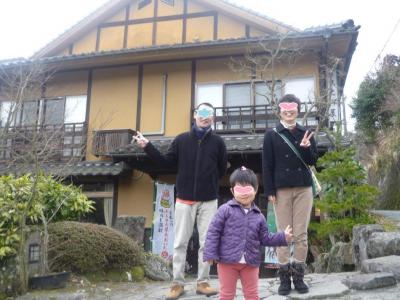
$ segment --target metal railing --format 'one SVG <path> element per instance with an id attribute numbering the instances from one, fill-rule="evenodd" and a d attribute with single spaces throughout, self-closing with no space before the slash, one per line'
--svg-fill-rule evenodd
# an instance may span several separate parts
<path id="1" fill-rule="evenodd" d="M 106 155 L 122 147 L 127 145 L 131 142 L 134 131 L 130 129 L 118 129 L 114 130 L 102 130 L 94 131 L 92 147 L 92 153 L 97 156 Z"/>

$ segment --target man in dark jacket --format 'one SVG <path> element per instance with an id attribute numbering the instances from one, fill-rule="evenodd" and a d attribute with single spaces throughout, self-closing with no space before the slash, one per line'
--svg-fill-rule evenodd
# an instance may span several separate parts
<path id="1" fill-rule="evenodd" d="M 277 224 L 279 230 L 284 230 L 289 224 L 293 229 L 293 243 L 294 249 L 292 258 L 289 247 L 281 247 L 277 249 L 278 260 L 280 265 L 279 274 L 281 283 L 278 292 L 281 296 L 289 294 L 291 289 L 291 274 L 295 288 L 300 293 L 308 293 L 308 286 L 303 282 L 308 244 L 307 229 L 309 224 L 313 201 L 311 173 L 307 165 L 315 165 L 317 158 L 317 151 L 313 133 L 308 131 L 296 122 L 297 117 L 300 110 L 300 100 L 292 94 L 287 94 L 279 102 L 279 111 L 281 120 L 277 127 L 265 134 L 263 148 L 263 170 L 264 190 L 270 202 L 274 205 Z M 288 143 L 292 145 L 301 158 L 291 149 Z"/>
<path id="2" fill-rule="evenodd" d="M 217 200 L 219 185 L 219 179 L 226 173 L 227 159 L 226 147 L 222 138 L 214 133 L 211 128 L 214 118 L 214 107 L 208 103 L 203 103 L 198 105 L 194 114 L 195 123 L 190 131 L 178 135 L 171 144 L 167 153 L 163 155 L 145 138 L 140 133 L 134 138 L 149 156 L 160 165 L 178 168 L 176 183 L 177 196 L 175 208 L 174 241 L 173 266 L 173 283 L 170 291 L 166 298 L 170 300 L 179 298 L 184 293 L 184 274 L 188 242 L 192 233 L 196 221 L 199 234 L 199 244 L 197 289 L 196 293 L 208 296 L 214 295 L 218 292 L 208 284 L 210 266 L 207 262 L 203 262 L 203 250 L 208 227 L 217 209 Z"/>

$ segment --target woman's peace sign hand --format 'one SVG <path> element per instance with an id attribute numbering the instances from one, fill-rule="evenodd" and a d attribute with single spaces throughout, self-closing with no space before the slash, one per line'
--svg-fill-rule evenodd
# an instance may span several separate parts
<path id="1" fill-rule="evenodd" d="M 300 146 L 306 148 L 310 147 L 311 143 L 310 142 L 311 137 L 314 135 L 314 132 L 309 132 L 308 129 L 305 133 L 305 134 L 300 144 Z"/>

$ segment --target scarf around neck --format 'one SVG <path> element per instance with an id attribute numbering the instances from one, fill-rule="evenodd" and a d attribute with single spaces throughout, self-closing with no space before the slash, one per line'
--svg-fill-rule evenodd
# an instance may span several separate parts
<path id="1" fill-rule="evenodd" d="M 287 130 L 291 130 L 295 128 L 297 123 L 295 122 L 294 124 L 290 124 L 283 122 L 285 121 L 280 120 L 280 122 L 284 128 L 289 129 Z"/>

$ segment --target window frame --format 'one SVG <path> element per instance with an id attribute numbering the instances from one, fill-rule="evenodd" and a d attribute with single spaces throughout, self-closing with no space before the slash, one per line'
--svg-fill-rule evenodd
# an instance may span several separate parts
<path id="1" fill-rule="evenodd" d="M 256 101 L 257 94 L 256 93 L 256 85 L 261 83 L 265 83 L 265 81 L 261 80 L 257 80 L 253 81 L 247 81 L 231 82 L 223 83 L 223 106 L 226 107 L 231 107 L 242 106 L 244 105 L 241 105 L 227 106 L 226 95 L 227 97 L 226 89 L 228 86 L 237 85 L 246 85 L 246 84 L 250 85 L 250 104 L 245 106 L 257 106 Z M 281 96 L 282 96 L 283 87 L 282 84 L 283 80 L 275 80 L 276 84 L 279 84 L 279 88 Z M 271 81 L 266 81 L 269 82 L 273 82 Z M 259 104 L 262 105 L 264 104 Z"/>

